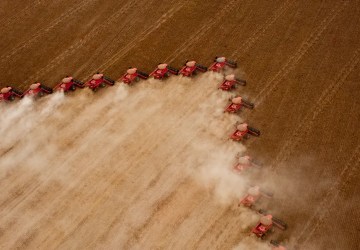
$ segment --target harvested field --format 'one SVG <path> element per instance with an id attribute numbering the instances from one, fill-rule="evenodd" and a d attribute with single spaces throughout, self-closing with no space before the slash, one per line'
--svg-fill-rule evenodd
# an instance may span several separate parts
<path id="1" fill-rule="evenodd" d="M 130 65 L 148 73 L 160 62 L 166 62 L 178 68 L 189 58 L 208 66 L 217 54 L 239 62 L 235 74 L 247 79 L 248 85 L 239 89 L 240 94 L 256 104 L 255 110 L 243 110 L 239 116 L 223 114 L 222 110 L 230 94 L 216 90 L 222 79 L 221 74 L 208 72 L 190 79 L 174 76 L 162 82 L 150 79 L 129 87 L 119 82 L 94 94 L 88 88 L 64 95 L 57 93 L 36 101 L 25 99 L 12 104 L 1 103 L 0 182 L 0 249 L 269 249 L 269 239 L 278 239 L 290 249 L 358 249 L 360 224 L 359 214 L 360 116 L 360 4 L 356 1 L 236 1 L 152 1 L 78 0 L 34 1 L 4 0 L 0 2 L 0 54 L 1 86 L 11 85 L 24 90 L 36 80 L 52 87 L 68 74 L 85 81 L 97 70 L 117 80 Z M 274 198 L 263 202 L 262 207 L 288 223 L 288 229 L 282 233 L 279 229 L 263 241 L 248 236 L 250 229 L 257 223 L 258 215 L 248 209 L 237 207 L 238 199 L 245 194 L 248 184 L 257 184 L 274 193 Z M 236 120 L 244 120 L 261 130 L 261 136 L 240 144 L 226 140 Z M 250 171 L 240 177 L 229 170 L 237 152 L 247 153 L 263 163 L 261 170 Z"/>

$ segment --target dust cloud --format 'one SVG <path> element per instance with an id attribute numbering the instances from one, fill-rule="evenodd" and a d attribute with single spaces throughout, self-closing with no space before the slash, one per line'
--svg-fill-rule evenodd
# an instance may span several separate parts
<path id="1" fill-rule="evenodd" d="M 129 86 L 117 82 L 115 86 L 104 88 L 93 94 L 89 89 L 79 90 L 71 94 L 56 93 L 35 101 L 27 98 L 5 107 L 1 119 L 1 132 L 4 136 L 0 144 L 0 177 L 3 181 L 3 193 L 0 202 L 4 202 L 12 193 L 17 182 L 37 182 L 37 187 L 31 191 L 25 186 L 21 194 L 22 202 L 12 210 L 6 209 L 0 213 L 3 223 L 10 224 L 13 216 L 21 213 L 23 206 L 35 196 L 39 190 L 55 182 L 60 191 L 51 201 L 44 201 L 43 209 L 49 211 L 61 206 L 69 193 L 85 185 L 94 185 L 99 194 L 106 192 L 115 180 L 113 176 L 118 173 L 123 183 L 121 188 L 133 196 L 127 198 L 128 206 L 123 208 L 121 213 L 125 214 L 124 221 L 128 228 L 118 228 L 119 236 L 115 245 L 123 245 L 131 227 L 144 223 L 151 215 L 153 204 L 170 193 L 186 178 L 192 178 L 203 187 L 213 193 L 214 199 L 224 206 L 230 206 L 238 201 L 248 188 L 249 183 L 246 175 L 235 174 L 232 169 L 236 153 L 245 154 L 246 149 L 244 145 L 228 140 L 228 136 L 232 132 L 234 122 L 243 120 L 237 115 L 222 113 L 230 94 L 216 89 L 224 77 L 220 74 L 208 72 L 191 79 L 178 76 L 162 81 L 151 79 Z M 22 235 L 45 219 L 40 211 L 29 218 L 29 213 L 18 217 L 25 222 L 20 226 L 16 224 L 5 232 L 3 238 L 7 239 L 10 247 L 18 239 L 10 234 Z M 241 230 L 245 231 L 257 222 L 258 216 L 250 210 L 243 209 L 239 219 L 244 222 Z M 245 237 L 236 249 L 246 249 L 241 246 L 248 244 Z M 146 202 L 137 198 L 142 196 L 144 192 L 147 197 Z M 135 178 L 137 185 L 130 183 L 127 179 Z M 72 220 L 65 222 L 61 219 L 71 227 Z M 81 195 L 88 195 L 85 189 Z M 264 244 L 255 241 L 256 246 Z M 113 199 L 123 199 L 119 197 L 113 196 Z"/>

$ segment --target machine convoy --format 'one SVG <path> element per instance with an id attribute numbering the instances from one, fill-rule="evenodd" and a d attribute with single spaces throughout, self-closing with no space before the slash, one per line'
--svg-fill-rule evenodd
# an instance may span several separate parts
<path id="1" fill-rule="evenodd" d="M 66 76 L 53 89 L 39 82 L 32 84 L 24 93 L 10 86 L 6 86 L 0 90 L 0 102 L 11 102 L 18 98 L 29 96 L 37 98 L 58 91 L 65 92 L 74 91 L 78 88 L 88 87 L 95 92 L 99 89 L 105 87 L 106 85 L 113 86 L 115 81 L 101 73 L 97 72 L 90 80 L 85 83 L 70 76 Z M 195 75 L 199 72 L 213 71 L 214 72 L 223 72 L 228 68 L 236 68 L 238 64 L 224 57 L 216 57 L 210 67 L 208 68 L 199 64 L 195 61 L 187 61 L 180 70 L 172 67 L 165 63 L 160 63 L 152 73 L 148 74 L 140 71 L 136 68 L 129 68 L 123 76 L 118 80 L 130 86 L 141 79 L 145 80 L 150 77 L 161 80 L 167 78 L 171 75 L 181 75 L 185 77 L 191 77 Z M 259 221 L 251 230 L 253 234 L 262 239 L 273 230 L 273 227 L 277 227 L 284 231 L 287 227 L 285 223 L 269 214 L 265 214 L 262 210 L 258 210 L 262 215 Z M 238 143 L 251 136 L 260 137 L 260 132 L 258 129 L 251 127 L 246 123 L 241 123 L 237 122 L 235 125 L 235 130 L 228 138 Z M 254 209 L 254 205 L 262 197 L 271 198 L 272 194 L 264 193 L 257 185 L 249 188 L 247 194 L 240 200 L 238 205 Z M 239 95 L 236 95 L 229 99 L 230 103 L 225 107 L 224 112 L 235 114 L 239 112 L 244 107 L 252 110 L 256 106 Z M 234 172 L 238 174 L 249 168 L 260 167 L 248 155 L 243 156 L 238 156 L 236 162 L 232 167 Z M 230 91 L 236 89 L 237 85 L 244 86 L 247 84 L 246 80 L 239 79 L 233 74 L 225 76 L 223 81 L 218 88 L 224 91 Z M 286 248 L 282 246 L 276 241 L 271 241 L 272 250 L 285 250 Z"/>
<path id="2" fill-rule="evenodd" d="M 31 96 L 36 98 L 51 94 L 55 91 L 65 92 L 74 91 L 79 88 L 89 87 L 92 91 L 96 92 L 98 89 L 103 88 L 107 85 L 111 86 L 115 85 L 115 81 L 101 73 L 98 72 L 93 75 L 91 79 L 85 83 L 71 76 L 66 76 L 58 83 L 57 83 L 53 89 L 39 82 L 30 85 L 30 87 L 24 92 L 22 92 L 9 86 L 4 87 L 0 91 L 0 102 L 4 101 L 9 102 L 13 101 L 17 98 L 20 99 L 25 96 Z M 131 85 L 135 82 L 137 82 L 141 79 L 145 80 L 150 77 L 161 80 L 167 78 L 171 75 L 181 75 L 186 77 L 190 77 L 195 75 L 199 72 L 213 71 L 218 72 L 222 71 L 226 67 L 236 68 L 238 66 L 235 62 L 228 60 L 224 57 L 216 57 L 213 64 L 208 68 L 199 64 L 195 61 L 186 61 L 183 67 L 179 70 L 164 63 L 160 63 L 154 71 L 149 74 L 138 70 L 137 68 L 129 68 L 123 76 L 118 80 L 126 84 Z M 245 86 L 246 81 L 237 79 L 233 74 L 225 77 L 225 81 L 223 84 L 232 86 L 238 84 Z M 245 101 L 241 106 L 246 106 Z"/>

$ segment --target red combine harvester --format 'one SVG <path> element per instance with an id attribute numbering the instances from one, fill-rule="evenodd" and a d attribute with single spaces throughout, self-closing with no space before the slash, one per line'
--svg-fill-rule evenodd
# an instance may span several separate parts
<path id="1" fill-rule="evenodd" d="M 179 74 L 182 74 L 183 76 L 190 77 L 196 74 L 198 72 L 196 71 L 205 72 L 208 70 L 207 67 L 197 64 L 196 61 L 187 61 L 184 66 L 180 69 Z"/>
<path id="2" fill-rule="evenodd" d="M 22 92 L 13 88 L 9 86 L 6 87 L 1 89 L 0 92 L 0 102 L 5 101 L 10 101 L 8 102 L 14 101 L 16 97 L 21 98 L 22 98 L 23 94 Z"/>
<path id="3" fill-rule="evenodd" d="M 148 79 L 149 75 L 145 73 L 140 71 L 136 68 L 129 68 L 126 72 L 121 78 L 121 81 L 124 83 L 129 85 L 133 83 L 134 81 L 137 82 L 141 79 L 140 78 L 145 80 Z"/>
<path id="4" fill-rule="evenodd" d="M 260 131 L 247 125 L 246 123 L 239 123 L 241 124 L 236 123 L 235 126 L 236 126 L 236 130 L 230 135 L 230 139 L 231 139 L 238 142 L 242 140 L 244 137 L 244 139 L 248 139 L 248 135 L 250 135 L 258 137 L 260 136 Z"/>
<path id="5" fill-rule="evenodd" d="M 158 64 L 157 68 L 149 75 L 154 77 L 154 79 L 162 79 L 166 78 L 170 76 L 170 73 L 174 75 L 178 75 L 179 74 L 179 70 L 176 69 L 167 65 L 168 64 L 160 63 L 162 64 Z"/>
<path id="6" fill-rule="evenodd" d="M 263 215 L 258 223 L 251 231 L 253 233 L 258 237 L 262 239 L 264 239 L 266 235 L 270 232 L 272 232 L 273 226 L 275 226 L 282 230 L 285 230 L 287 227 L 286 223 L 285 223 L 280 220 L 276 218 L 271 215 Z"/>
<path id="7" fill-rule="evenodd" d="M 241 200 L 240 201 L 238 205 L 239 206 L 243 205 L 243 206 L 251 208 L 256 201 L 260 198 L 261 194 L 260 195 L 260 190 L 258 186 L 254 186 L 249 188 L 246 196 Z"/>
<path id="8" fill-rule="evenodd" d="M 261 166 L 253 162 L 250 156 L 246 155 L 245 156 L 241 156 L 237 155 L 236 158 L 236 162 L 234 166 L 233 167 L 234 172 L 239 173 L 240 173 L 247 169 L 255 167 L 260 168 Z"/>
<path id="9" fill-rule="evenodd" d="M 226 91 L 230 91 L 236 88 L 236 85 L 246 86 L 246 80 L 237 79 L 234 74 L 229 75 L 225 76 L 225 79 L 219 87 L 219 89 Z"/>
<path id="10" fill-rule="evenodd" d="M 93 91 L 96 92 L 99 88 L 103 88 L 107 85 L 105 84 L 112 86 L 115 84 L 115 81 L 103 75 L 98 72 L 97 73 L 93 75 L 92 79 L 87 82 L 86 85 L 87 86 Z"/>
<path id="11" fill-rule="evenodd" d="M 70 91 L 74 91 L 77 87 L 80 88 L 85 88 L 84 83 L 70 76 L 66 76 L 66 77 L 62 79 L 62 80 L 59 84 L 55 86 L 54 90 L 59 91 L 67 92 Z"/>
<path id="12" fill-rule="evenodd" d="M 227 106 L 224 111 L 224 112 L 233 113 L 238 113 L 243 106 L 249 109 L 253 109 L 254 108 L 254 104 L 249 102 L 245 100 L 241 97 L 240 96 L 236 96 L 228 100 L 231 101 L 231 103 L 227 105 Z"/>
<path id="13" fill-rule="evenodd" d="M 23 96 L 31 96 L 37 98 L 41 97 L 47 94 L 51 94 L 53 93 L 53 89 L 42 84 L 38 82 L 37 83 L 31 84 L 28 90 L 24 92 Z"/>
<path id="14" fill-rule="evenodd" d="M 259 198 L 263 196 L 267 198 L 272 198 L 273 194 L 271 194 L 260 191 L 260 189 L 258 186 L 254 186 L 249 188 L 246 196 L 241 199 L 238 205 L 239 206 L 243 205 L 243 206 L 247 207 L 252 208 L 256 201 L 260 199 Z"/>
<path id="15" fill-rule="evenodd" d="M 226 59 L 225 57 L 215 57 L 214 62 L 210 65 L 209 70 L 216 72 L 219 72 L 227 66 L 232 68 L 236 68 L 237 67 L 237 63 Z"/>

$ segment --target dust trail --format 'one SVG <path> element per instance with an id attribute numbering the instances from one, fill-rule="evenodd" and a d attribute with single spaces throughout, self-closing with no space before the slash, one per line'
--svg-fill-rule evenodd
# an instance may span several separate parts
<path id="1" fill-rule="evenodd" d="M 57 93 L 46 97 L 39 103 L 34 103 L 34 100 L 26 97 L 13 107 L 9 107 L 9 109 L 5 111 L 1 119 L 2 125 L 0 131 L 0 133 L 6 135 L 1 141 L 0 148 L 0 154 L 6 151 L 16 143 L 20 141 L 37 126 L 43 122 L 45 118 L 49 116 L 52 112 L 56 112 L 57 107 L 64 101 L 64 95 L 61 93 Z"/>
<path id="2" fill-rule="evenodd" d="M 6 149 L 14 147 L 0 158 L 1 167 L 0 171 L 2 194 L 0 198 L 0 222 L 7 230 L 0 237 L 5 246 L 19 247 L 29 234 L 32 242 L 48 242 L 49 246 L 65 246 L 74 244 L 73 238 L 79 235 L 92 235 L 95 240 L 103 231 L 93 230 L 95 224 L 99 228 L 98 217 L 106 222 L 102 230 L 119 236 L 106 243 L 107 246 L 133 245 L 132 241 L 134 232 L 152 237 L 152 229 L 162 231 L 166 223 L 154 224 L 153 219 L 163 212 L 165 217 L 170 215 L 166 209 L 157 209 L 164 201 L 182 198 L 176 187 L 181 186 L 186 187 L 185 183 L 192 180 L 214 195 L 214 200 L 222 206 L 229 206 L 243 194 L 248 182 L 247 177 L 234 174 L 231 169 L 235 154 L 246 150 L 242 144 L 231 142 L 227 138 L 232 126 L 241 117 L 222 113 L 230 93 L 215 90 L 222 79 L 222 75 L 209 72 L 192 79 L 181 77 L 173 77 L 163 82 L 150 79 L 131 87 L 118 83 L 113 87 L 107 87 L 94 94 L 87 89 L 78 92 L 65 98 L 63 94 L 54 94 L 36 102 L 25 100 L 18 104 L 22 109 L 16 113 L 11 112 L 7 113 L 14 125 L 9 124 L 4 131 L 12 135 L 1 145 Z M 245 231 L 254 221 L 251 211 L 239 210 Z M 65 234 L 52 233 L 51 227 L 61 224 Z M 117 194 L 113 188 L 118 185 L 122 187 Z M 187 205 L 190 214 L 192 202 Z M 113 224 L 110 230 L 105 227 Z M 90 216 L 99 212 L 99 216 Z M 77 228 L 79 223 L 84 226 Z M 106 199 L 109 195 L 113 199 Z"/>

